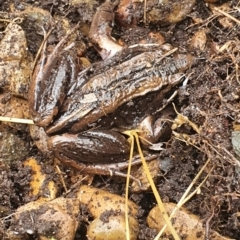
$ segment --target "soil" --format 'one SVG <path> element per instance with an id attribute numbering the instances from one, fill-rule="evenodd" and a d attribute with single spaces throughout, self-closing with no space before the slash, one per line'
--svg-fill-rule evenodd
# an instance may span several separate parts
<path id="1" fill-rule="evenodd" d="M 207 235 L 212 229 L 224 236 L 235 239 L 240 239 L 239 219 L 240 191 L 239 183 L 240 177 L 240 168 L 239 157 L 234 150 L 232 144 L 232 134 L 240 123 L 240 94 L 239 65 L 240 57 L 239 24 L 225 17 L 225 23 L 223 23 L 223 15 L 214 13 L 204 1 L 198 0 L 191 12 L 186 18 L 178 23 L 161 26 L 154 24 L 145 24 L 141 22 L 130 30 L 116 25 L 113 30 L 113 36 L 128 45 L 135 44 L 143 39 L 149 31 L 161 33 L 164 37 L 166 42 L 176 47 L 183 53 L 190 53 L 196 57 L 196 63 L 185 73 L 188 80 L 186 85 L 179 84 L 176 88 L 179 94 L 173 99 L 177 111 L 198 127 L 194 129 L 188 122 L 184 122 L 180 127 L 174 130 L 179 135 L 173 134 L 164 146 L 165 150 L 158 153 L 160 173 L 156 181 L 157 188 L 163 201 L 177 203 L 186 190 L 208 159 L 210 159 L 210 163 L 197 181 L 197 185 L 209 174 L 199 194 L 195 194 L 185 205 L 188 210 L 200 217 L 204 224 Z M 4 232 L 10 225 L 9 217 L 18 207 L 35 200 L 28 195 L 31 171 L 23 167 L 22 158 L 9 165 L 1 163 L 0 168 L 0 210 L 1 216 L 0 239 L 8 239 Z M 18 11 L 24 8 L 24 3 L 47 10 L 54 16 L 56 15 L 67 18 L 73 27 L 81 17 L 81 28 L 85 29 L 90 23 L 100 1 L 89 6 L 85 3 L 80 6 L 73 6 L 67 1 L 62 0 L 48 1 L 33 1 L 29 0 L 21 1 L 6 0 L 0 2 L 0 11 L 9 13 L 12 3 Z M 41 165 L 44 172 L 49 174 L 49 178 L 55 179 L 59 186 L 58 196 L 64 195 L 64 191 L 60 179 L 53 166 L 53 161 L 43 156 L 37 149 L 28 131 L 22 131 L 1 125 L 4 130 L 15 134 L 29 144 L 29 156 L 35 156 Z M 152 239 L 155 233 L 146 226 L 146 217 L 149 211 L 156 203 L 152 191 L 147 192 L 131 193 L 129 198 L 139 205 L 142 210 L 138 220 L 141 225 L 139 239 Z M 117 177 L 96 176 L 91 185 L 122 195 L 125 193 L 125 180 Z M 73 191 L 78 175 L 74 170 L 65 167 L 61 167 L 67 187 Z M 85 54 L 91 62 L 101 60 L 92 46 L 83 30 L 83 34 L 77 37 L 86 44 L 87 49 Z M 203 49 L 192 46 L 193 36 L 200 30 L 205 30 L 206 40 Z M 236 8 L 240 3 L 235 0 L 230 1 L 219 1 L 217 6 L 227 2 L 229 8 L 228 12 L 236 19 L 240 19 L 240 12 Z M 27 27 L 23 25 L 27 37 L 29 50 L 34 56 L 38 49 L 38 44 Z M 85 221 L 76 234 L 75 239 L 85 239 L 81 237 L 86 229 L 87 221 Z M 90 218 L 86 214 L 85 219 Z"/>

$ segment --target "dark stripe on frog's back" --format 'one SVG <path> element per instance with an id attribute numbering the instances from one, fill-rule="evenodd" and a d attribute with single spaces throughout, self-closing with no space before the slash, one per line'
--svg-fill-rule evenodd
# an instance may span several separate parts
<path id="1" fill-rule="evenodd" d="M 147 52 L 141 54 L 115 67 L 109 68 L 105 73 L 94 76 L 84 85 L 82 89 L 75 93 L 71 98 L 72 102 L 68 101 L 69 106 L 64 108 L 70 111 L 65 113 L 55 122 L 55 126 L 51 127 L 49 132 L 57 131 L 65 125 L 69 125 L 69 121 L 68 123 L 63 122 L 64 118 L 71 114 L 70 125 L 73 124 L 71 131 L 76 132 L 86 127 L 90 123 L 92 123 L 106 114 L 113 112 L 124 103 L 137 97 L 144 95 L 149 92 L 159 90 L 164 85 L 175 85 L 179 80 L 171 76 L 175 73 L 183 72 L 192 65 L 192 58 L 190 55 L 176 54 L 173 56 L 163 57 L 163 52 L 161 48 L 159 51 Z M 82 104 L 82 102 L 87 95 L 88 97 L 90 93 L 96 98 L 91 102 Z M 141 56 L 143 59 L 148 59 L 147 62 L 134 60 Z M 128 67 L 135 64 L 135 69 Z M 116 79 L 116 71 L 119 71 Z M 127 71 L 128 75 L 125 74 Z"/>

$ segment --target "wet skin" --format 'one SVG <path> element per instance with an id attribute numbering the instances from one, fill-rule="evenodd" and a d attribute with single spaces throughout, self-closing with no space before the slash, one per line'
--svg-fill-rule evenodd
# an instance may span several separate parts
<path id="1" fill-rule="evenodd" d="M 114 49 L 114 44 L 104 44 L 109 28 L 107 27 L 103 38 L 99 37 L 100 42 L 97 46 L 98 51 L 104 52 L 105 61 L 93 64 L 88 68 L 81 72 L 76 58 L 72 51 L 61 51 L 71 32 L 58 44 L 49 56 L 43 55 L 35 69 L 29 90 L 30 111 L 36 125 L 44 127 L 49 137 L 49 145 L 55 156 L 60 160 L 75 167 L 82 162 L 93 163 L 104 163 L 123 162 L 129 158 L 129 143 L 120 132 L 112 130 L 111 124 L 102 124 L 107 116 L 113 116 L 115 120 L 120 109 L 126 109 L 130 103 L 145 97 L 152 93 L 156 95 L 153 99 L 153 104 L 145 103 L 155 107 L 150 107 L 144 110 L 139 109 L 141 113 L 133 122 L 134 127 L 140 125 L 143 120 L 149 130 L 154 124 L 152 118 L 147 117 L 155 113 L 157 108 L 163 104 L 158 100 L 163 98 L 161 92 L 165 93 L 181 81 L 186 70 L 192 65 L 193 59 L 191 55 L 178 53 L 176 49 L 167 44 L 161 45 L 154 44 L 146 45 L 138 45 L 123 49 L 118 48 L 112 57 L 113 50 L 102 49 L 109 45 Z M 160 126 L 156 123 L 152 133 L 154 141 L 158 141 L 161 131 Z M 100 24 L 93 22 L 90 33 L 98 33 Z M 97 10 L 102 12 L 102 16 L 93 21 L 104 21 L 104 12 L 101 7 Z M 95 130 L 90 128 L 94 126 Z"/>

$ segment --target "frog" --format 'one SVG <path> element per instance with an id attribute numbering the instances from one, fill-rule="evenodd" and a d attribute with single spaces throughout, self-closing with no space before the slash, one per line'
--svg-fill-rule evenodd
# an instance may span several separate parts
<path id="1" fill-rule="evenodd" d="M 43 128 L 48 136 L 48 144 L 55 157 L 64 164 L 87 173 L 106 175 L 112 174 L 114 169 L 118 169 L 122 166 L 127 166 L 125 162 L 129 159 L 130 144 L 120 128 L 113 127 L 104 120 L 110 116 L 114 119 L 118 118 L 116 114 L 121 108 L 123 112 L 132 104 L 142 98 L 148 98 L 149 94 L 155 94 L 154 101 L 159 101 L 161 93 L 173 88 L 182 81 L 186 70 L 190 68 L 193 62 L 193 56 L 189 54 L 182 54 L 175 48 L 168 44 L 138 44 L 127 47 L 120 46 L 111 36 L 112 24 L 114 16 L 113 12 L 115 5 L 108 0 L 98 8 L 91 25 L 90 32 L 90 38 L 103 60 L 92 64 L 84 70 L 80 70 L 77 58 L 72 50 L 64 47 L 68 39 L 78 26 L 72 29 L 56 46 L 50 55 L 43 54 L 34 71 L 29 88 L 29 110 L 36 125 Z M 143 113 L 144 117 L 138 117 L 133 126 L 141 125 L 143 129 L 150 129 L 154 125 L 149 113 Z M 153 140 L 157 141 L 161 133 L 160 125 L 155 125 L 157 129 L 148 131 L 154 134 Z"/>

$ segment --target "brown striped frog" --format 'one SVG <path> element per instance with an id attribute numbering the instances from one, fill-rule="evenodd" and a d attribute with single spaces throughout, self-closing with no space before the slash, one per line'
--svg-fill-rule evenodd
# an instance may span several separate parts
<path id="1" fill-rule="evenodd" d="M 94 64 L 80 72 L 77 60 L 72 51 L 63 49 L 66 40 L 73 30 L 66 37 L 62 39 L 49 56 L 43 54 L 35 69 L 29 90 L 30 111 L 36 125 L 44 128 L 49 137 L 49 147 L 60 161 L 73 167 L 81 169 L 83 162 L 96 164 L 94 170 L 88 170 L 93 167 L 89 165 L 83 169 L 91 173 L 105 174 L 98 170 L 98 164 L 125 162 L 129 157 L 129 144 L 125 136 L 117 130 L 123 126 L 117 126 L 119 114 L 128 120 L 127 113 L 133 105 L 137 107 L 140 101 L 144 108 L 136 107 L 137 116 L 130 124 L 135 127 L 144 122 L 148 126 L 144 129 L 150 129 L 152 125 L 148 120 L 151 111 L 156 112 L 156 105 L 161 105 L 161 92 L 165 93 L 171 89 L 183 79 L 185 71 L 192 65 L 193 57 L 188 54 L 181 54 L 169 44 L 157 45 L 159 44 L 136 45 L 124 48 L 117 44 L 111 36 L 111 28 L 114 6 L 110 1 L 106 1 L 97 11 L 92 23 L 89 37 L 104 60 Z M 150 130 L 154 136 L 154 140 L 157 141 L 161 132 L 160 124 L 155 124 L 155 130 Z M 154 99 L 154 104 L 149 103 L 149 99 Z M 142 99 L 147 99 L 146 103 L 142 104 Z M 105 120 L 110 117 L 111 121 Z"/>

